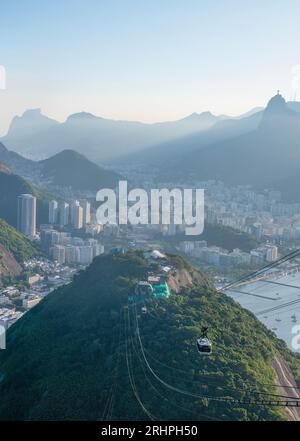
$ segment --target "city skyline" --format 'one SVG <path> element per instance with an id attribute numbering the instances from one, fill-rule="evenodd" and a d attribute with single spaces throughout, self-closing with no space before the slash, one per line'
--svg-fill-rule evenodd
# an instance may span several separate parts
<path id="1" fill-rule="evenodd" d="M 5 67 L 7 76 L 7 89 L 0 91 L 0 134 L 4 135 L 12 118 L 31 108 L 42 108 L 43 113 L 63 122 L 69 114 L 85 111 L 107 118 L 152 122 L 178 119 L 194 112 L 210 111 L 217 114 L 239 115 L 256 106 L 263 106 L 279 87 L 288 100 L 297 97 L 297 78 L 300 61 L 298 46 L 299 32 L 297 20 L 300 10 L 300 5 L 292 0 L 286 2 L 256 1 L 241 5 L 231 0 L 207 3 L 193 0 L 165 2 L 154 1 L 142 7 L 134 0 L 118 1 L 106 3 L 89 0 L 83 4 L 77 1 L 71 3 L 54 1 L 42 6 L 33 0 L 29 0 L 20 5 L 15 0 L 1 7 L 2 50 L 0 64 Z M 13 25 L 18 26 L 18 32 L 11 33 Z"/>

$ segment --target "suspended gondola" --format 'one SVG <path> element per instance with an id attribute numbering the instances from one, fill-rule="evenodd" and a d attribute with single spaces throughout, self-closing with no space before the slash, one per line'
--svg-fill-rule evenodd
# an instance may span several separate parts
<path id="1" fill-rule="evenodd" d="M 202 327 L 202 331 L 201 329 L 202 334 L 200 338 L 197 339 L 197 344 L 198 352 L 202 355 L 211 355 L 212 353 L 212 344 L 207 335 L 208 329 L 208 327 Z"/>

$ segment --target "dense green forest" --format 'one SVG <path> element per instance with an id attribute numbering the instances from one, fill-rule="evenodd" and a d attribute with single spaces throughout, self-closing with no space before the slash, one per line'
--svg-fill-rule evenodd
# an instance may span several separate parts
<path id="1" fill-rule="evenodd" d="M 4 248 L 12 254 L 19 263 L 21 263 L 25 260 L 38 254 L 37 250 L 27 238 L 14 228 L 9 225 L 2 219 L 0 219 L 0 244 L 4 246 Z"/>
<path id="2" fill-rule="evenodd" d="M 167 300 L 145 300 L 148 314 L 141 314 L 142 303 L 128 303 L 128 296 L 132 295 L 136 281 L 145 279 L 147 272 L 155 269 L 137 252 L 99 256 L 85 271 L 76 275 L 72 283 L 55 291 L 20 319 L 8 332 L 6 351 L 0 351 L 0 420 L 146 420 L 153 418 L 164 420 L 272 420 L 285 418 L 282 409 L 207 400 L 207 396 L 245 399 L 256 396 L 255 391 L 274 393 L 274 372 L 269 366 L 276 353 L 281 352 L 290 363 L 294 370 L 299 372 L 300 360 L 249 312 L 243 309 L 231 299 L 214 291 L 200 274 L 193 285 L 185 286 L 179 294 L 174 294 Z M 195 345 L 202 325 L 209 325 L 214 354 L 209 357 L 200 356 Z M 167 384 L 188 392 L 184 395 L 166 387 L 154 376 L 146 362 L 144 356 L 155 374 Z M 172 255 L 172 260 L 187 272 L 190 266 Z"/>
<path id="3" fill-rule="evenodd" d="M 47 223 L 48 219 L 48 204 L 50 197 L 33 185 L 21 177 L 10 172 L 9 169 L 1 167 L 0 170 L 0 186 L 1 190 L 0 199 L 0 217 L 16 228 L 17 224 L 17 198 L 20 194 L 27 193 L 34 195 L 37 199 L 37 221 L 38 225 L 42 223 Z"/>
<path id="4" fill-rule="evenodd" d="M 257 247 L 259 243 L 254 237 L 246 233 L 235 230 L 233 228 L 225 226 L 208 224 L 206 223 L 203 233 L 199 236 L 189 236 L 182 234 L 183 235 L 169 236 L 163 239 L 168 242 L 172 245 L 177 245 L 181 241 L 188 241 L 203 240 L 207 241 L 208 246 L 217 246 L 225 249 L 231 251 L 236 248 L 238 248 L 243 251 L 248 252 L 253 249 Z"/>
<path id="5" fill-rule="evenodd" d="M 254 248 L 259 244 L 254 237 L 246 233 L 238 231 L 230 227 L 226 227 L 221 225 L 214 225 L 206 224 L 201 240 L 206 240 L 210 246 L 218 246 L 231 251 L 235 248 L 238 248 L 246 252 L 248 252 Z"/>

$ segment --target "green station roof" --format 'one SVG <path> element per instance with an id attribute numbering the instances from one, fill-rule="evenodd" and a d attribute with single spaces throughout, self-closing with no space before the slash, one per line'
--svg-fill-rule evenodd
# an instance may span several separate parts
<path id="1" fill-rule="evenodd" d="M 165 284 L 153 284 L 153 291 L 154 289 L 153 296 L 156 298 L 167 298 L 171 295 L 170 290 L 167 283 L 163 283 Z"/>

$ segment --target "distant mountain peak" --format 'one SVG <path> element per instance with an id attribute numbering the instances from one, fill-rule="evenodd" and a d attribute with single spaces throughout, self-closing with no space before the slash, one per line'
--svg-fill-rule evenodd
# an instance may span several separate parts
<path id="1" fill-rule="evenodd" d="M 21 116 L 15 116 L 12 120 L 8 132 L 7 136 L 18 137 L 22 138 L 44 129 L 47 129 L 59 123 L 55 120 L 46 116 L 42 113 L 40 108 L 36 108 L 34 109 L 29 109 L 25 110 Z"/>
<path id="2" fill-rule="evenodd" d="M 66 149 L 45 160 L 40 161 L 39 163 L 41 167 L 43 179 L 51 180 L 51 182 L 55 185 L 66 187 L 71 187 L 76 190 L 84 190 L 95 191 L 102 187 L 114 188 L 121 177 L 117 174 L 101 167 L 92 162 L 82 154 L 70 149 Z"/>
<path id="3" fill-rule="evenodd" d="M 277 94 L 270 99 L 267 106 L 266 111 L 273 112 L 281 112 L 287 110 L 287 104 L 285 100 L 278 90 Z"/>
<path id="4" fill-rule="evenodd" d="M 78 152 L 74 150 L 70 149 L 65 149 L 62 151 L 57 153 L 51 157 L 47 159 L 40 161 L 41 163 L 46 162 L 52 160 L 52 161 L 55 160 L 59 159 L 60 161 L 69 160 L 76 160 L 80 159 L 81 160 L 88 161 L 88 159 L 84 156 Z"/>
<path id="5" fill-rule="evenodd" d="M 22 117 L 33 116 L 40 116 L 42 114 L 41 109 L 42 108 L 35 108 L 33 109 L 28 109 L 23 112 Z"/>
<path id="6" fill-rule="evenodd" d="M 205 111 L 200 113 L 194 112 L 186 117 L 185 119 L 197 119 L 206 117 L 209 118 L 217 118 L 209 111 Z"/>
<path id="7" fill-rule="evenodd" d="M 17 116 L 12 120 L 21 120 L 25 121 L 27 120 L 30 122 L 35 120 L 42 121 L 46 121 L 50 122 L 57 123 L 57 121 L 43 114 L 41 108 L 32 108 L 34 109 L 29 109 L 25 110 L 21 116 Z"/>
<path id="8" fill-rule="evenodd" d="M 100 118 L 91 113 L 87 112 L 79 112 L 77 113 L 71 114 L 67 119 L 67 121 L 72 120 L 87 119 L 91 120 L 98 119 Z"/>
<path id="9" fill-rule="evenodd" d="M 219 118 L 208 111 L 207 111 L 199 113 L 195 112 L 181 119 L 174 122 L 176 124 L 184 124 L 193 127 L 196 131 L 200 129 L 205 129 L 210 128 L 213 124 L 217 122 Z"/>
<path id="10" fill-rule="evenodd" d="M 268 127 L 274 129 L 279 128 L 295 118 L 299 119 L 299 115 L 295 111 L 290 109 L 287 103 L 283 97 L 279 92 L 270 99 L 265 110 L 264 109 L 263 118 L 261 123 L 261 127 Z"/>

